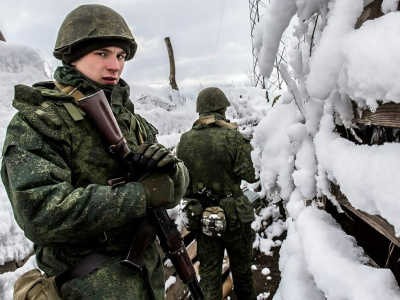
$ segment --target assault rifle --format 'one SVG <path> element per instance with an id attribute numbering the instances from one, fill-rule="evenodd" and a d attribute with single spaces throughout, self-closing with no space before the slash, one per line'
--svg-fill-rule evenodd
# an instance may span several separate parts
<path id="1" fill-rule="evenodd" d="M 166 255 L 171 261 L 178 275 L 184 284 L 188 285 L 192 298 L 196 300 L 205 298 L 197 279 L 195 269 L 187 252 L 180 233 L 174 221 L 170 219 L 165 207 L 161 206 L 148 209 L 147 213 L 140 227 L 133 240 L 129 251 L 125 258 L 120 263 L 134 269 L 142 270 L 143 264 L 143 255 L 146 248 L 154 239 L 156 235 L 159 238 L 161 247 Z M 102 90 L 90 96 L 78 100 L 78 104 L 92 119 L 100 131 L 108 141 L 111 152 L 116 154 L 124 160 L 130 167 L 131 173 L 129 177 L 131 181 L 138 180 L 142 174 L 138 174 L 131 162 L 128 158 L 132 156 L 132 152 L 128 147 L 106 98 Z"/>

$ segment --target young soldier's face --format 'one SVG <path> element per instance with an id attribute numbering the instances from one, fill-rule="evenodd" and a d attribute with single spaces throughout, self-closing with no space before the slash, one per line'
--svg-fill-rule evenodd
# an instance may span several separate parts
<path id="1" fill-rule="evenodd" d="M 112 85 L 116 85 L 119 80 L 124 67 L 125 60 L 126 56 L 126 52 L 123 49 L 113 46 L 98 49 L 91 52 L 71 63 L 71 66 L 75 68 L 84 75 L 90 79 L 96 82 L 101 84 Z"/>

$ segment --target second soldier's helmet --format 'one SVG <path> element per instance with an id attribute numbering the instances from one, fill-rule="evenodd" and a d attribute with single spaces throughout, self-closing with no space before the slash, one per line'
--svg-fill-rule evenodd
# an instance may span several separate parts
<path id="1" fill-rule="evenodd" d="M 214 111 L 230 106 L 230 103 L 227 98 L 223 92 L 223 91 L 218 88 L 214 87 L 210 87 L 204 89 L 199 92 L 197 99 L 196 112 L 199 113 L 205 113 Z"/>
<path id="2" fill-rule="evenodd" d="M 133 36 L 127 24 L 122 16 L 112 9 L 106 6 L 96 4 L 80 5 L 68 14 L 60 27 L 57 38 L 53 54 L 56 58 L 68 63 L 74 59 L 76 59 L 91 51 L 95 50 L 103 46 L 118 46 L 127 51 L 126 60 L 132 59 L 137 49 L 137 45 Z"/>

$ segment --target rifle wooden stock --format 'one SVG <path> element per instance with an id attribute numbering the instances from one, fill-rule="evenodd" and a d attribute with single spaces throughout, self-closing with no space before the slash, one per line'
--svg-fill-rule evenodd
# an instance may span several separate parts
<path id="1" fill-rule="evenodd" d="M 170 219 L 165 207 L 155 207 L 149 209 L 140 227 L 133 240 L 129 251 L 125 258 L 121 260 L 121 264 L 125 265 L 133 269 L 142 269 L 144 251 L 157 234 L 160 244 L 165 254 L 171 261 L 178 275 L 184 284 L 188 285 L 192 298 L 196 300 L 205 298 L 203 292 L 199 284 L 193 264 L 187 252 L 180 233 L 174 221 Z M 103 91 L 100 91 L 92 95 L 78 100 L 78 105 L 90 116 L 99 130 L 106 138 L 110 146 L 110 152 L 117 154 L 128 164 L 136 178 L 139 178 L 137 171 L 133 169 L 132 164 L 126 159 L 131 152 L 123 136 Z"/>
<path id="2" fill-rule="evenodd" d="M 131 152 L 127 145 L 127 144 L 116 121 L 112 111 L 103 91 L 102 90 L 92 95 L 78 100 L 78 104 L 92 119 L 98 128 L 101 133 L 105 136 L 107 140 L 110 145 L 109 150 L 113 153 L 117 153 L 122 159 Z"/>

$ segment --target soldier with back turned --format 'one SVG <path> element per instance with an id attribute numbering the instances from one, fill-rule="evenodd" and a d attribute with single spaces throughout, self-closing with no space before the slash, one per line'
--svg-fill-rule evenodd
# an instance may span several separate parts
<path id="1" fill-rule="evenodd" d="M 237 299 L 248 300 L 256 299 L 253 283 L 253 277 L 251 268 L 252 252 L 252 245 L 255 234 L 250 222 L 254 221 L 254 208 L 241 189 L 242 180 L 252 183 L 256 181 L 254 166 L 251 159 L 252 146 L 249 141 L 242 136 L 236 123 L 230 123 L 225 116 L 226 111 L 230 103 L 220 88 L 210 87 L 200 91 L 197 100 L 197 110 L 200 118 L 194 122 L 192 129 L 182 135 L 177 148 L 177 155 L 185 164 L 189 171 L 190 182 L 185 195 L 185 203 L 182 209 L 183 220 L 188 229 L 196 233 L 197 246 L 200 265 L 199 269 L 202 287 L 205 294 L 205 299 L 222 299 L 222 280 L 221 273 L 225 250 L 227 251 L 234 284 L 234 289 Z"/>

